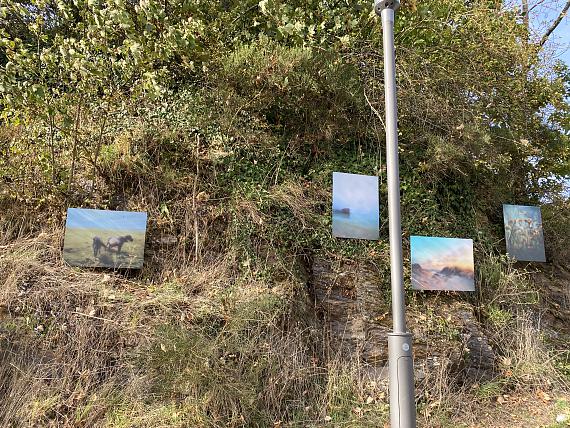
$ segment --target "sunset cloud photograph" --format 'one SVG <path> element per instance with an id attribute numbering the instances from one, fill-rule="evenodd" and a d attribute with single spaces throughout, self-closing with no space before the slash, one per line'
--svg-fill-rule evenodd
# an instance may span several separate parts
<path id="1" fill-rule="evenodd" d="M 418 290 L 475 291 L 474 274 L 473 240 L 469 239 L 412 236 L 410 240 L 411 244 L 412 278 L 412 288 Z"/>

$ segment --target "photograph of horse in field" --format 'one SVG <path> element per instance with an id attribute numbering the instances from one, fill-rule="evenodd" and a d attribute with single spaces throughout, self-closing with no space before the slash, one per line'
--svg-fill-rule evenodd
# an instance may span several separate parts
<path id="1" fill-rule="evenodd" d="M 91 267 L 124 268 L 140 269 L 143 265 L 144 259 L 144 251 L 147 216 L 146 212 L 134 212 L 68 208 L 63 251 L 65 261 L 72 266 Z"/>
<path id="2" fill-rule="evenodd" d="M 508 205 L 504 204 L 503 208 L 506 246 L 507 252 L 513 258 L 520 261 L 533 261 L 546 262 L 545 253 L 543 231 L 540 207 L 513 205 Z"/>

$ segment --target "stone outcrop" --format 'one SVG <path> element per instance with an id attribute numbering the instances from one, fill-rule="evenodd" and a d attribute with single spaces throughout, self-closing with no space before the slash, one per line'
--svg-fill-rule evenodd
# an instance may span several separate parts
<path id="1" fill-rule="evenodd" d="M 312 265 L 312 290 L 316 311 L 327 333 L 331 355 L 348 360 L 358 359 L 367 367 L 378 370 L 384 367 L 388 360 L 387 335 L 391 330 L 390 291 L 387 283 L 374 266 L 364 263 L 333 262 L 317 258 Z M 429 372 L 444 366 L 461 381 L 469 383 L 491 379 L 495 373 L 495 354 L 469 303 L 461 302 L 457 295 L 452 296 L 444 293 L 420 293 L 408 304 L 407 317 L 408 328 L 414 336 L 414 361 L 417 372 L 416 376 L 420 381 Z"/>
<path id="2" fill-rule="evenodd" d="M 387 359 L 386 342 L 390 324 L 384 320 L 386 316 L 386 305 L 382 303 L 385 299 L 379 287 L 378 276 L 369 268 L 362 266 L 342 264 L 336 265 L 329 261 L 322 259 L 316 259 L 313 265 L 312 287 L 317 314 L 324 324 L 328 334 L 331 352 L 335 353 L 342 358 L 350 358 L 357 357 L 368 363 L 382 365 Z"/>
<path id="3" fill-rule="evenodd" d="M 556 336 L 562 334 L 570 335 L 570 270 L 564 266 L 557 265 L 555 266 L 545 266 L 542 271 L 537 272 L 532 276 L 533 282 L 540 291 L 541 300 L 545 309 L 543 316 L 543 320 L 550 331 L 551 336 Z"/>

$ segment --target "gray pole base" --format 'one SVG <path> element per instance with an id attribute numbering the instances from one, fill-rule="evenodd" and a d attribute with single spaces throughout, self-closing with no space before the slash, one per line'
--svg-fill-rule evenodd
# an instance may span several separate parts
<path id="1" fill-rule="evenodd" d="M 412 346 L 412 335 L 409 333 L 388 333 L 388 340 L 389 362 L 389 382 L 390 404 L 390 412 L 391 428 L 416 428 L 416 410 L 415 405 L 413 367 Z"/>

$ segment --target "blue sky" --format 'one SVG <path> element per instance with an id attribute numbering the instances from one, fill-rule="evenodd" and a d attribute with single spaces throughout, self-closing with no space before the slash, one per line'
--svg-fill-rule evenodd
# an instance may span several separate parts
<path id="1" fill-rule="evenodd" d="M 530 13 L 532 30 L 536 39 L 540 39 L 547 29 L 558 16 L 564 5 L 565 0 L 549 0 L 545 1 L 535 0 L 529 0 Z M 570 16 L 568 13 L 550 37 L 546 45 L 546 54 L 553 59 L 560 59 L 570 66 Z"/>
<path id="2" fill-rule="evenodd" d="M 67 217 L 66 228 L 92 228 L 110 230 L 122 230 L 145 231 L 146 227 L 147 215 L 145 212 L 137 212 L 115 211 L 87 209 L 73 208 L 69 208 L 67 212 Z"/>
<path id="3" fill-rule="evenodd" d="M 470 239 L 446 238 L 435 237 L 411 236 L 410 241 L 412 263 L 418 263 L 425 269 L 436 270 L 440 270 L 446 267 L 456 267 L 467 270 L 473 270 L 473 241 Z"/>
<path id="4" fill-rule="evenodd" d="M 333 209 L 351 208 L 351 212 L 362 214 L 374 214 L 378 215 L 379 205 L 378 176 L 372 176 L 333 172 Z"/>

